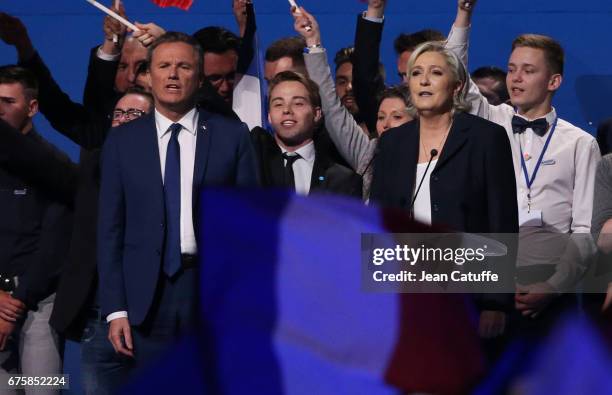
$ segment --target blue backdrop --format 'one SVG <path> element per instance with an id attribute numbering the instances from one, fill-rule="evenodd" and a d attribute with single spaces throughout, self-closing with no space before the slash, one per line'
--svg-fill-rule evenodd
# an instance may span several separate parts
<path id="1" fill-rule="evenodd" d="M 562 87 L 555 100 L 555 105 L 563 118 L 592 132 L 601 118 L 612 114 L 612 108 L 605 99 L 612 97 L 612 53 L 609 46 L 612 36 L 612 3 L 608 0 L 516 0 L 509 2 L 480 0 L 474 17 L 470 55 L 470 70 L 482 65 L 495 65 L 504 67 L 507 62 L 511 40 L 520 33 L 533 32 L 548 34 L 558 39 L 566 50 L 566 74 Z M 89 49 L 102 40 L 102 18 L 100 12 L 83 0 L 20 0 L 3 2 L 0 9 L 21 18 L 29 29 L 33 41 L 62 87 L 76 100 L 81 100 L 86 73 Z M 454 18 L 456 0 L 402 1 L 390 0 L 388 8 L 381 58 L 387 68 L 388 82 L 397 83 L 392 42 L 397 33 L 414 31 L 428 27 L 447 32 Z M 205 25 L 221 25 L 237 30 L 231 11 L 231 0 L 195 0 L 189 13 L 174 8 L 160 9 L 147 0 L 124 0 L 129 19 L 144 22 L 154 21 L 168 30 L 179 30 L 191 33 Z M 355 16 L 366 7 L 360 0 L 303 0 L 299 2 L 318 18 L 322 27 L 324 45 L 331 51 L 350 44 L 354 37 Z M 292 21 L 288 13 L 288 3 L 284 0 L 254 0 L 257 14 L 261 42 L 265 45 L 280 37 L 293 34 Z M 43 134 L 75 158 L 77 151 L 74 145 L 51 130 L 42 117 L 38 117 L 36 123 Z M 16 62 L 16 56 L 12 48 L 0 43 L 0 64 Z"/>
<path id="2" fill-rule="evenodd" d="M 608 0 L 515 0 L 506 2 L 495 0 L 480 0 L 474 17 L 470 55 L 470 70 L 482 65 L 496 65 L 504 68 L 507 61 L 512 39 L 519 34 L 529 32 L 548 34 L 560 40 L 566 51 L 566 69 L 565 80 L 555 100 L 555 106 L 563 118 L 592 132 L 601 118 L 612 115 L 612 107 L 606 99 L 612 97 L 612 53 L 610 46 L 612 35 L 612 2 Z M 80 101 L 85 80 L 89 50 L 102 41 L 102 14 L 83 0 L 14 0 L 0 2 L 0 10 L 20 17 L 28 27 L 33 41 L 62 87 L 76 100 Z M 454 18 L 457 0 L 431 0 L 425 1 L 389 0 L 381 59 L 386 66 L 389 83 L 397 83 L 392 40 L 398 34 L 432 27 L 447 33 Z M 203 26 L 221 25 L 236 29 L 231 9 L 231 0 L 196 0 L 190 12 L 173 9 L 159 9 L 147 0 L 124 0 L 130 21 L 155 22 L 169 30 L 179 30 L 191 33 Z M 366 6 L 359 0 L 301 0 L 300 4 L 317 16 L 322 28 L 324 44 L 331 52 L 352 43 L 356 16 Z M 294 34 L 286 0 L 254 0 L 257 14 L 260 41 L 265 45 L 280 37 Z M 36 121 L 38 129 L 50 140 L 76 158 L 78 150 L 75 145 L 52 130 L 40 115 Z M 76 365 L 78 349 L 70 343 L 67 353 L 67 371 L 73 375 L 73 393 L 80 393 Z M 14 63 L 17 58 L 12 48 L 0 43 L 0 64 Z"/>

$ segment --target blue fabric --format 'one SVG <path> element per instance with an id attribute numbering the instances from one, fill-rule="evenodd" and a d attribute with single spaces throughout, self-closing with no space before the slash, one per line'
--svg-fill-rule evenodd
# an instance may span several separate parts
<path id="1" fill-rule="evenodd" d="M 165 274 L 171 277 L 179 271 L 181 264 L 180 233 L 181 193 L 180 164 L 180 145 L 178 141 L 178 135 L 182 128 L 180 124 L 175 123 L 170 126 L 171 133 L 171 137 L 167 147 L 164 182 L 164 192 L 166 216 L 166 227 L 164 257 L 164 270 Z"/>

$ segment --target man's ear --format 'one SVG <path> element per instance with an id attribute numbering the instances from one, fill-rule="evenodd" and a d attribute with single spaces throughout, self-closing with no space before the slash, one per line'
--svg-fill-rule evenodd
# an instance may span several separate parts
<path id="1" fill-rule="evenodd" d="M 561 85 L 563 78 L 561 74 L 554 74 L 549 78 L 548 89 L 549 91 L 553 92 L 559 89 Z"/>
<path id="2" fill-rule="evenodd" d="M 149 90 L 152 90 L 152 87 L 151 74 L 149 70 L 147 70 L 146 75 L 146 82 L 149 88 Z"/>
<path id="3" fill-rule="evenodd" d="M 314 122 L 318 124 L 322 119 L 322 111 L 321 107 L 314 107 Z"/>
<path id="4" fill-rule="evenodd" d="M 28 104 L 28 116 L 29 118 L 33 118 L 38 112 L 39 108 L 39 103 L 37 99 L 31 99 Z"/>
<path id="5" fill-rule="evenodd" d="M 272 122 L 270 114 L 268 111 L 267 120 L 268 118 L 268 122 L 271 126 L 272 124 Z"/>

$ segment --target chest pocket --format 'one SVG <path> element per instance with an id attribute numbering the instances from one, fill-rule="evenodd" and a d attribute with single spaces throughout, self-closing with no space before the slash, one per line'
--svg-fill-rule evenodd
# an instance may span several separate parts
<path id="1" fill-rule="evenodd" d="M 19 233 L 37 231 L 40 226 L 44 212 L 44 205 L 38 194 L 34 190 L 23 185 L 10 185 L 0 187 L 0 230 Z"/>

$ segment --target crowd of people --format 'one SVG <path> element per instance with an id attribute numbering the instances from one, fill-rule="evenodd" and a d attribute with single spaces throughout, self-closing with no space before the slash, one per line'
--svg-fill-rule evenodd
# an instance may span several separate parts
<path id="1" fill-rule="evenodd" d="M 331 193 L 407 211 L 418 222 L 457 232 L 518 234 L 517 287 L 515 294 L 484 294 L 471 297 L 479 314 L 477 327 L 491 365 L 502 355 L 513 336 L 545 334 L 563 311 L 584 308 L 596 316 L 612 304 L 612 288 L 607 285 L 606 255 L 612 252 L 612 156 L 606 156 L 606 124 L 601 127 L 600 147 L 594 137 L 560 117 L 552 102 L 563 80 L 565 54 L 560 43 L 548 36 L 524 33 L 511 43 L 507 71 L 490 65 L 468 73 L 468 41 L 476 0 L 459 0 L 449 36 L 429 29 L 398 36 L 394 42 L 401 85 L 389 86 L 379 57 L 387 0 L 368 0 L 366 10 L 357 16 L 355 43 L 335 53 L 333 73 L 317 19 L 304 8 L 291 9 L 296 35 L 277 40 L 265 50 L 265 72 L 268 127 L 248 128 L 233 109 L 234 90 L 254 57 L 255 13 L 251 0 L 232 0 L 239 34 L 218 26 L 205 27 L 192 34 L 166 31 L 155 23 L 137 24 L 139 31 L 131 32 L 110 16 L 103 19 L 103 43 L 92 48 L 82 104 L 72 100 L 55 81 L 19 18 L 0 13 L 0 39 L 17 50 L 18 63 L 0 67 L 0 368 L 4 374 L 48 375 L 61 373 L 64 339 L 80 341 L 83 386 L 87 394 L 114 393 L 135 369 L 154 359 L 193 324 L 198 258 L 199 191 L 203 186 L 288 188 L 298 194 Z M 57 131 L 80 146 L 80 161 L 76 164 L 37 134 L 33 122 L 39 111 Z M 598 272 L 599 286 L 583 283 L 590 271 Z M 579 289 L 596 296 L 582 298 Z M 126 16 L 123 5 L 114 11 Z"/>

